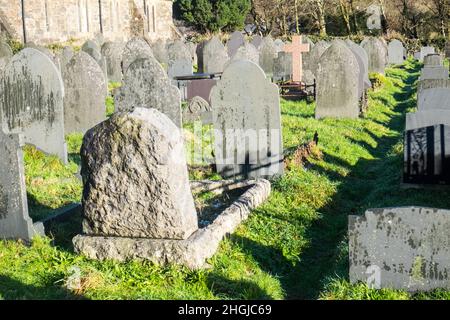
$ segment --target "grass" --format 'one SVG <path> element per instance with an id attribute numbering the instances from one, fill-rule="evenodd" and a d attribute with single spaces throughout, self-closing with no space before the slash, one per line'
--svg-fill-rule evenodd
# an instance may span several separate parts
<path id="1" fill-rule="evenodd" d="M 402 137 L 406 112 L 414 110 L 416 104 L 415 84 L 420 66 L 409 60 L 405 65 L 387 70 L 387 77 L 377 77 L 381 87 L 369 93 L 369 109 L 362 118 L 356 120 L 314 119 L 314 103 L 282 101 L 282 116 L 285 149 L 294 148 L 313 139 L 315 132 L 319 134 L 319 148 L 304 166 L 292 164 L 283 177 L 273 182 L 273 193 L 265 204 L 253 212 L 251 216 L 237 231 L 222 242 L 216 255 L 209 261 L 211 268 L 200 271 L 191 271 L 179 266 L 161 267 L 143 262 L 131 262 L 125 263 L 92 261 L 73 253 L 69 239 L 79 231 L 80 217 L 75 217 L 70 223 L 53 226 L 50 237 L 38 238 L 29 246 L 11 241 L 0 241 L 0 296 L 5 299 L 286 299 L 449 299 L 450 292 L 440 291 L 412 295 L 406 292 L 391 290 L 372 290 L 361 284 L 351 285 L 348 281 L 347 217 L 351 214 L 363 214 L 367 208 L 392 206 L 415 205 L 448 208 L 450 204 L 450 192 L 446 190 L 405 190 L 400 188 L 402 169 L 403 144 Z M 49 195 L 41 187 L 30 188 L 30 177 L 56 175 L 63 180 L 71 175 L 77 162 L 75 154 L 66 168 L 50 158 L 32 157 L 28 154 L 27 179 L 28 193 L 49 207 L 57 207 L 64 197 L 69 201 L 79 199 L 79 189 Z M 81 288 L 72 291 L 67 285 L 73 265 L 80 269 L 81 275 Z M 73 154 L 79 147 L 80 136 L 70 136 L 67 141 Z M 211 178 L 213 173 L 207 170 L 198 172 L 193 170 L 190 178 Z M 51 185 L 46 177 L 44 185 Z"/>

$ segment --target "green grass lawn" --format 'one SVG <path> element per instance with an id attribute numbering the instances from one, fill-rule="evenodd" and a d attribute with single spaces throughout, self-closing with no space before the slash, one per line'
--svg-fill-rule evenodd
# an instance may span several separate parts
<path id="1" fill-rule="evenodd" d="M 286 149 L 293 148 L 312 140 L 316 131 L 319 136 L 319 148 L 304 166 L 291 165 L 283 177 L 273 182 L 273 193 L 265 204 L 253 212 L 251 216 L 234 234 L 223 241 L 217 254 L 209 261 L 211 268 L 200 271 L 191 271 L 179 266 L 161 267 L 143 262 L 116 263 L 92 261 L 73 253 L 69 239 L 79 231 L 80 217 L 74 217 L 71 221 L 51 227 L 49 237 L 36 239 L 30 246 L 11 241 L 0 241 L 0 297 L 7 299 L 51 298 L 90 299 L 414 299 L 450 298 L 450 293 L 440 291 L 412 296 L 405 292 L 389 290 L 370 290 L 364 285 L 349 285 L 348 277 L 347 217 L 351 214 L 363 215 L 367 208 L 412 205 L 450 208 L 450 191 L 408 190 L 400 188 L 403 156 L 402 135 L 406 112 L 414 110 L 416 103 L 415 86 L 420 66 L 409 60 L 405 65 L 387 70 L 387 76 L 377 78 L 383 83 L 380 88 L 369 93 L 369 111 L 361 118 L 356 120 L 314 119 L 314 104 L 282 101 L 282 113 L 284 144 Z M 41 156 L 36 150 L 27 149 L 25 159 L 30 209 L 34 217 L 40 217 L 50 210 L 80 199 L 82 185 L 72 177 L 80 158 L 76 155 L 82 136 L 73 135 L 68 137 L 71 163 L 64 167 L 54 158 Z M 66 289 L 66 282 L 70 275 L 72 265 L 81 269 L 82 288 L 76 292 Z M 191 178 L 211 177 L 213 173 L 193 171 Z"/>

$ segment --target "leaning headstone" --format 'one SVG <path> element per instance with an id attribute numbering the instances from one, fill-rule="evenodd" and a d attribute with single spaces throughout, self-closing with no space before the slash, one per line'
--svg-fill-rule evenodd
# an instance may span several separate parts
<path id="1" fill-rule="evenodd" d="M 122 71 L 124 75 L 129 67 L 135 60 L 142 59 L 153 58 L 154 56 L 151 48 L 146 41 L 140 38 L 134 38 L 129 40 L 126 44 L 122 54 Z"/>
<path id="2" fill-rule="evenodd" d="M 169 78 L 173 78 L 179 76 L 193 75 L 193 68 L 192 57 L 190 53 L 188 48 L 182 40 L 177 40 L 168 46 L 168 74 Z"/>
<path id="3" fill-rule="evenodd" d="M 21 239 L 29 242 L 35 235 L 44 235 L 44 229 L 41 223 L 34 224 L 28 214 L 28 209 L 22 148 L 23 144 L 22 137 L 16 134 L 5 134 L 0 128 L 0 225 L 0 239 Z"/>
<path id="4" fill-rule="evenodd" d="M 363 48 L 367 53 L 369 61 L 369 72 L 373 72 L 383 74 L 385 73 L 385 69 L 387 65 L 387 51 L 385 46 L 381 40 L 377 38 L 369 38 L 364 40 L 361 44 Z"/>
<path id="5" fill-rule="evenodd" d="M 153 108 L 158 110 L 167 116 L 180 128 L 182 124 L 181 115 L 181 101 L 180 92 L 178 88 L 172 85 L 161 65 L 157 62 L 155 58 L 150 58 L 146 59 L 140 59 L 134 62 L 128 69 L 124 76 L 123 86 L 116 92 L 115 101 L 116 110 L 121 111 L 129 111 L 138 107 Z"/>
<path id="6" fill-rule="evenodd" d="M 106 110 L 105 103 L 107 88 L 107 84 L 102 71 L 94 59 L 86 53 L 82 51 L 75 55 L 67 65 L 62 70 L 62 75 L 65 89 L 64 108 L 64 125 L 66 134 L 76 132 L 85 133 L 85 132 L 106 119 Z"/>
<path id="7" fill-rule="evenodd" d="M 259 64 L 266 74 L 270 77 L 273 75 L 273 71 L 274 61 L 277 57 L 277 53 L 275 45 L 273 39 L 269 36 L 265 36 L 267 37 L 264 37 L 261 44 L 259 48 L 260 53 Z"/>
<path id="8" fill-rule="evenodd" d="M 0 91 L 0 111 L 3 130 L 9 133 L 23 133 L 25 142 L 34 145 L 39 149 L 47 153 L 59 156 L 63 162 L 67 163 L 67 151 L 64 136 L 64 118 L 63 109 L 64 87 L 60 73 L 51 60 L 44 54 L 32 48 L 26 48 L 14 56 L 4 70 Z"/>
<path id="9" fill-rule="evenodd" d="M 205 44 L 203 48 L 203 73 L 220 73 L 224 71 L 224 68 L 229 59 L 229 57 L 226 49 L 220 40 L 215 36 Z"/>
<path id="10" fill-rule="evenodd" d="M 326 117 L 341 118 L 357 118 L 360 112 L 359 105 L 359 67 L 357 59 L 351 50 L 346 44 L 335 40 L 327 51 L 321 56 L 317 73 L 317 97 L 315 117 L 318 119 Z"/>
<path id="11" fill-rule="evenodd" d="M 267 79 L 262 69 L 257 65 L 247 60 L 239 60 L 230 64 L 225 70 L 221 79 L 211 91 L 211 104 L 213 112 L 213 120 L 215 132 L 215 153 L 217 170 L 224 177 L 238 177 L 243 176 L 252 178 L 277 176 L 283 174 L 283 155 L 280 105 L 278 87 Z"/>
<path id="12" fill-rule="evenodd" d="M 372 288 L 377 289 L 385 288 L 403 290 L 411 292 L 420 291 L 426 291 L 440 288 L 445 289 L 450 289 L 450 256 L 449 237 L 450 211 L 441 209 L 414 207 L 368 209 L 364 216 L 349 216 L 349 245 L 350 279 L 351 283 L 362 281 Z"/>
<path id="13" fill-rule="evenodd" d="M 198 219 L 189 183 L 182 133 L 165 115 L 154 109 L 146 108 L 137 108 L 130 112 L 119 112 L 86 133 L 81 150 L 82 168 L 81 173 L 83 178 L 84 190 L 82 201 L 83 218 L 83 237 L 104 237 L 170 239 L 185 239 L 198 229 Z"/>
<path id="14" fill-rule="evenodd" d="M 114 82 L 122 82 L 122 54 L 124 46 L 121 42 L 105 42 L 101 49 L 101 53 L 103 57 L 104 57 L 106 61 L 107 71 L 108 80 Z"/>
<path id="15" fill-rule="evenodd" d="M 405 59 L 405 49 L 403 43 L 396 39 L 394 39 L 389 43 L 388 50 L 388 63 L 391 64 L 400 64 L 404 63 Z"/>
<path id="16" fill-rule="evenodd" d="M 253 44 L 258 50 L 260 47 L 260 46 L 262 43 L 263 38 L 259 35 L 255 35 L 252 39 L 251 44 Z"/>
<path id="17" fill-rule="evenodd" d="M 83 45 L 82 47 L 82 51 L 83 51 L 90 55 L 98 64 L 103 72 L 104 76 L 106 79 L 108 78 L 107 73 L 107 63 L 105 58 L 102 54 L 101 52 L 101 48 L 97 42 L 91 40 L 87 40 Z"/>
<path id="18" fill-rule="evenodd" d="M 0 74 L 2 71 L 9 62 L 13 55 L 12 51 L 8 44 L 5 43 L 0 41 Z"/>
<path id="19" fill-rule="evenodd" d="M 233 57 L 235 55 L 239 48 L 245 44 L 245 40 L 243 35 L 240 31 L 236 31 L 231 34 L 230 38 L 227 43 L 227 49 L 228 55 L 229 57 Z"/>

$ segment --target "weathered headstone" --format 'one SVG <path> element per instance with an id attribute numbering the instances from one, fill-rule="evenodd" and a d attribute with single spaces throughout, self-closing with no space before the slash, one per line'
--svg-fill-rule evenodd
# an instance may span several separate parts
<path id="1" fill-rule="evenodd" d="M 292 55 L 291 53 L 283 52 L 279 52 L 277 57 L 274 62 L 274 70 L 273 77 L 274 81 L 288 81 L 292 80 L 292 73 L 293 75 L 292 66 Z"/>
<path id="2" fill-rule="evenodd" d="M 443 60 L 441 55 L 439 54 L 428 54 L 424 59 L 424 66 L 427 67 L 436 67 L 443 66 Z"/>
<path id="3" fill-rule="evenodd" d="M 189 183 L 182 133 L 165 115 L 154 109 L 146 108 L 137 108 L 130 112 L 119 112 L 86 133 L 81 150 L 82 166 L 81 174 L 83 178 L 84 190 L 82 201 L 83 220 L 83 232 L 87 237 L 94 236 L 164 239 L 185 239 L 198 229 L 198 219 Z"/>
<path id="4" fill-rule="evenodd" d="M 389 43 L 388 50 L 388 60 L 389 64 L 400 64 L 404 63 L 405 59 L 405 49 L 403 43 L 396 39 L 394 39 Z"/>
<path id="5" fill-rule="evenodd" d="M 4 70 L 0 91 L 0 105 L 3 130 L 8 133 L 23 133 L 25 142 L 33 145 L 45 152 L 59 156 L 63 162 L 67 162 L 67 151 L 64 136 L 64 118 L 63 109 L 64 87 L 60 72 L 49 58 L 41 52 L 31 48 L 26 48 L 14 56 Z"/>
<path id="6" fill-rule="evenodd" d="M 381 40 L 377 38 L 367 38 L 360 44 L 367 53 L 369 61 L 369 72 L 373 72 L 383 74 L 385 73 L 385 68 L 387 64 L 387 51 L 385 46 Z"/>
<path id="7" fill-rule="evenodd" d="M 98 64 L 103 72 L 105 79 L 108 79 L 107 68 L 107 63 L 105 58 L 102 54 L 100 45 L 95 41 L 91 40 L 87 40 L 83 45 L 81 49 L 83 51 L 90 55 Z"/>
<path id="8" fill-rule="evenodd" d="M 168 62 L 168 45 L 165 41 L 159 40 L 152 43 L 151 48 L 152 51 L 154 56 L 157 60 L 160 63 L 167 66 Z"/>
<path id="9" fill-rule="evenodd" d="M 253 62 L 257 64 L 259 64 L 259 52 L 253 45 L 249 43 L 245 43 L 245 44 L 238 48 L 238 49 L 235 54 L 228 63 L 231 63 L 232 61 L 245 59 Z"/>
<path id="10" fill-rule="evenodd" d="M 130 66 L 124 76 L 123 86 L 118 91 L 115 97 L 115 102 L 116 110 L 121 111 L 129 111 L 139 107 L 150 108 L 156 109 L 168 116 L 179 128 L 182 124 L 181 115 L 181 100 L 180 93 L 177 87 L 173 86 L 161 66 L 154 57 L 146 59 L 138 59 Z"/>
<path id="11" fill-rule="evenodd" d="M 432 67 L 424 67 L 421 71 L 419 80 L 421 81 L 428 80 L 445 80 L 449 79 L 449 72 L 448 68 L 443 66 L 439 66 L 435 67 L 431 66 Z"/>
<path id="12" fill-rule="evenodd" d="M 287 52 L 292 54 L 292 69 L 293 75 L 292 80 L 295 82 L 300 82 L 302 79 L 302 54 L 305 52 L 309 52 L 310 48 L 309 49 L 309 44 L 302 44 L 302 36 L 292 36 L 292 43 L 284 45 L 283 52 Z"/>
<path id="13" fill-rule="evenodd" d="M 213 120 L 215 132 L 215 153 L 217 170 L 224 177 L 242 176 L 254 178 L 275 176 L 283 174 L 283 155 L 280 106 L 278 87 L 267 79 L 262 69 L 257 65 L 247 60 L 239 60 L 230 64 L 225 70 L 221 79 L 211 91 L 211 104 L 213 112 Z"/>
<path id="14" fill-rule="evenodd" d="M 0 41 L 0 74 L 2 71 L 9 62 L 13 55 L 12 51 L 8 44 L 5 43 Z"/>
<path id="15" fill-rule="evenodd" d="M 321 56 L 317 73 L 317 97 L 315 117 L 318 119 L 326 117 L 341 118 L 357 118 L 360 112 L 359 105 L 359 67 L 357 59 L 349 47 L 341 42 L 335 40 L 327 51 Z"/>
<path id="16" fill-rule="evenodd" d="M 308 70 L 312 72 L 315 77 L 316 75 L 319 61 L 324 52 L 331 46 L 331 43 L 323 41 L 320 41 L 313 47 L 309 53 L 305 53 L 305 56 L 303 62 L 303 70 L 306 71 Z"/>
<path id="17" fill-rule="evenodd" d="M 218 38 L 214 36 L 214 37 L 205 44 L 203 48 L 203 73 L 219 73 L 223 72 L 225 66 L 229 59 L 229 57 L 226 49 L 222 43 Z"/>
<path id="18" fill-rule="evenodd" d="M 85 133 L 85 132 L 106 119 L 106 110 L 105 103 L 107 88 L 107 84 L 102 71 L 94 59 L 82 51 L 75 55 L 67 65 L 62 70 L 62 75 L 65 89 L 64 108 L 64 125 L 66 134 L 76 132 Z"/>
<path id="19" fill-rule="evenodd" d="M 60 60 L 61 69 L 63 69 L 67 63 L 71 60 L 75 53 L 72 47 L 68 46 L 65 46 L 58 56 L 59 62 Z"/>
<path id="20" fill-rule="evenodd" d="M 450 88 L 440 87 L 432 87 L 434 88 L 422 89 L 418 98 L 417 104 L 418 110 L 422 111 L 434 109 L 445 109 L 450 110 Z"/>
<path id="21" fill-rule="evenodd" d="M 138 59 L 142 59 L 153 58 L 154 56 L 151 48 L 146 41 L 140 38 L 131 38 L 126 44 L 122 54 L 122 71 L 124 75 L 131 64 Z"/>
<path id="22" fill-rule="evenodd" d="M 228 55 L 229 57 L 233 57 L 235 55 L 239 48 L 245 44 L 245 40 L 243 35 L 240 31 L 236 31 L 231 34 L 230 38 L 227 43 L 227 49 Z"/>
<path id="23" fill-rule="evenodd" d="M 44 229 L 41 223 L 34 224 L 29 216 L 28 211 L 27 196 L 25 182 L 25 177 L 22 148 L 23 144 L 22 137 L 17 134 L 5 134 L 0 128 L 0 225 L 0 239 L 21 239 L 26 241 L 30 241 L 34 235 L 44 235 Z"/>
<path id="24" fill-rule="evenodd" d="M 187 42 L 186 45 L 188 48 L 189 52 L 190 52 L 193 65 L 198 65 L 197 50 L 197 44 L 192 42 Z"/>
<path id="25" fill-rule="evenodd" d="M 183 122 L 187 122 L 200 121 L 204 124 L 212 124 L 212 110 L 210 104 L 203 97 L 196 96 L 189 100 L 187 108 L 183 110 Z"/>
<path id="26" fill-rule="evenodd" d="M 39 51 L 47 56 L 54 64 L 59 71 L 60 69 L 60 62 L 59 60 L 51 50 L 46 47 L 39 45 L 38 45 L 33 42 L 27 42 L 24 47 L 27 48 L 31 48 Z"/>
<path id="27" fill-rule="evenodd" d="M 190 53 L 188 48 L 182 40 L 177 40 L 168 46 L 168 74 L 169 78 L 173 78 L 179 76 L 193 75 L 193 68 L 192 57 Z"/>
<path id="28" fill-rule="evenodd" d="M 359 45 L 350 40 L 346 40 L 346 43 L 356 56 L 360 58 L 363 64 L 363 66 L 361 69 L 361 65 L 359 61 L 358 62 L 360 66 L 360 71 L 363 75 L 364 87 L 364 89 L 368 89 L 372 86 L 371 82 L 369 78 L 369 64 L 367 52 Z"/>
<path id="29" fill-rule="evenodd" d="M 258 50 L 260 47 L 260 46 L 262 43 L 263 38 L 259 35 L 255 35 L 252 39 L 251 44 L 253 44 Z"/>
<path id="30" fill-rule="evenodd" d="M 426 291 L 439 288 L 450 288 L 449 276 L 450 272 L 450 211 L 437 209 L 416 207 L 401 207 L 399 208 L 368 209 L 363 217 L 355 216 L 349 216 L 349 244 L 350 278 L 351 283 L 362 281 L 372 288 L 378 289 L 385 288 L 413 291 Z"/>
<path id="31" fill-rule="evenodd" d="M 264 37 L 261 44 L 259 48 L 260 53 L 259 64 L 266 74 L 270 77 L 273 75 L 273 71 L 274 61 L 277 57 L 277 53 L 273 39 L 269 36 L 265 36 L 267 37 Z"/>
<path id="32" fill-rule="evenodd" d="M 114 82 L 122 82 L 122 56 L 124 45 L 119 42 L 105 42 L 101 49 L 101 53 L 103 57 L 104 57 L 106 61 L 107 71 L 108 80 Z"/>

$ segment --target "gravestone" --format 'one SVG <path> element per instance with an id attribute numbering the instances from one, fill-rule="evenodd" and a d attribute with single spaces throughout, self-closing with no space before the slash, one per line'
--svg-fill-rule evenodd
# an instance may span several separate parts
<path id="1" fill-rule="evenodd" d="M 305 54 L 305 58 L 303 61 L 303 70 L 306 71 L 308 70 L 312 72 L 315 77 L 316 75 L 319 61 L 324 52 L 331 46 L 331 43 L 323 41 L 320 41 L 312 48 L 310 52 Z"/>
<path id="2" fill-rule="evenodd" d="M 168 50 L 168 74 L 169 78 L 173 78 L 179 76 L 192 75 L 193 71 L 192 58 L 188 48 L 182 40 L 176 40 L 171 44 L 169 45 Z"/>
<path id="3" fill-rule="evenodd" d="M 259 64 L 266 74 L 270 77 L 272 77 L 273 73 L 274 61 L 277 57 L 277 53 L 275 45 L 273 39 L 269 36 L 265 36 L 267 37 L 264 37 L 261 44 L 259 48 L 260 56 L 259 60 Z"/>
<path id="4" fill-rule="evenodd" d="M 251 43 L 252 44 L 259 50 L 260 47 L 262 43 L 263 39 L 260 35 L 256 35 L 254 36 L 253 37 Z"/>
<path id="5" fill-rule="evenodd" d="M 212 109 L 209 103 L 203 98 L 199 96 L 196 96 L 189 100 L 187 108 L 183 110 L 183 122 L 187 122 L 200 121 L 204 124 L 212 124 Z"/>
<path id="6" fill-rule="evenodd" d="M 11 49 L 8 44 L 5 43 L 0 41 L 0 74 L 5 67 L 9 62 L 13 55 L 13 53 Z"/>
<path id="7" fill-rule="evenodd" d="M 371 82 L 369 78 L 369 64 L 367 52 L 359 45 L 350 40 L 346 40 L 346 43 L 356 56 L 360 58 L 363 64 L 363 65 L 362 69 L 359 60 L 358 63 L 360 66 L 360 73 L 363 73 L 364 89 L 368 89 L 372 86 Z"/>
<path id="8" fill-rule="evenodd" d="M 213 119 L 215 135 L 214 145 L 217 171 L 224 177 L 238 177 L 242 176 L 247 178 L 270 177 L 284 174 L 280 105 L 278 87 L 267 79 L 262 69 L 257 65 L 247 60 L 237 60 L 230 64 L 225 70 L 221 79 L 213 89 L 210 96 L 213 113 Z"/>
<path id="9" fill-rule="evenodd" d="M 433 87 L 435 88 L 422 89 L 418 98 L 417 104 L 418 110 L 422 111 L 436 109 L 443 109 L 450 110 L 450 88 L 440 87 Z"/>
<path id="10" fill-rule="evenodd" d="M 100 67 L 104 75 L 105 79 L 108 79 L 107 70 L 107 63 L 105 58 L 102 54 L 101 51 L 101 46 L 95 41 L 91 40 L 87 40 L 83 45 L 81 49 L 83 51 L 90 55 L 98 64 Z"/>
<path id="11" fill-rule="evenodd" d="M 152 43 L 151 48 L 152 51 L 154 56 L 160 64 L 167 66 L 168 64 L 168 43 L 162 40 L 159 40 Z"/>
<path id="12" fill-rule="evenodd" d="M 277 53 L 284 51 L 285 45 L 289 45 L 287 44 L 286 44 L 280 39 L 275 39 L 274 42 L 275 48 Z M 303 45 L 303 40 L 302 43 Z"/>
<path id="13" fill-rule="evenodd" d="M 428 54 L 424 59 L 424 66 L 427 67 L 438 67 L 443 66 L 443 60 L 441 55 L 439 54 Z"/>
<path id="14" fill-rule="evenodd" d="M 182 124 L 181 115 L 181 101 L 180 92 L 177 87 L 173 86 L 162 67 L 154 57 L 146 59 L 138 59 L 130 66 L 124 76 L 123 86 L 118 91 L 115 97 L 115 102 L 116 110 L 121 111 L 130 111 L 137 107 L 152 108 L 156 109 L 168 116 L 179 128 Z"/>
<path id="15" fill-rule="evenodd" d="M 47 153 L 57 155 L 65 164 L 67 160 L 67 153 L 64 135 L 64 118 L 63 109 L 64 87 L 60 72 L 49 58 L 41 52 L 31 48 L 26 48 L 14 56 L 4 70 L 0 91 L 0 106 L 3 130 L 9 133 L 24 133 L 24 142 L 34 145 L 39 149 Z"/>
<path id="16" fill-rule="evenodd" d="M 367 52 L 369 63 L 369 72 L 379 73 L 385 75 L 385 68 L 387 64 L 387 51 L 385 46 L 381 40 L 377 38 L 367 38 L 361 43 L 361 47 Z"/>
<path id="17" fill-rule="evenodd" d="M 41 223 L 34 224 L 28 214 L 28 208 L 22 147 L 23 147 L 22 137 L 17 134 L 5 134 L 0 128 L 0 225 L 0 239 L 21 239 L 29 242 L 35 235 L 44 235 L 44 229 Z"/>
<path id="18" fill-rule="evenodd" d="M 229 57 L 226 49 L 220 40 L 215 36 L 204 45 L 203 50 L 203 73 L 220 73 L 224 71 L 224 68 L 229 59 Z"/>
<path id="19" fill-rule="evenodd" d="M 300 82 L 302 79 L 302 52 L 309 52 L 310 48 L 309 49 L 309 44 L 303 44 L 302 40 L 302 36 L 292 36 L 292 44 L 286 44 L 283 49 L 283 51 L 292 54 L 292 70 L 293 74 L 292 79 L 295 82 Z"/>
<path id="20" fill-rule="evenodd" d="M 71 60 L 75 53 L 71 46 L 67 46 L 63 48 L 58 57 L 59 61 L 60 61 L 61 69 L 63 69 L 70 60 Z"/>
<path id="21" fill-rule="evenodd" d="M 122 56 L 124 45 L 119 42 L 105 42 L 101 49 L 101 55 L 105 58 L 107 70 L 107 76 L 109 81 L 116 82 L 122 82 Z"/>
<path id="22" fill-rule="evenodd" d="M 292 73 L 293 75 L 292 66 L 292 55 L 291 53 L 283 52 L 279 52 L 277 57 L 274 62 L 274 72 L 273 77 L 274 81 L 288 81 L 292 80 Z"/>
<path id="23" fill-rule="evenodd" d="M 83 133 L 106 119 L 106 108 L 105 103 L 107 88 L 107 84 L 102 71 L 94 59 L 86 53 L 82 51 L 75 55 L 67 65 L 62 70 L 62 75 L 65 89 L 64 108 L 64 118 L 65 134 L 76 132 Z"/>
<path id="24" fill-rule="evenodd" d="M 317 74 L 317 91 L 316 110 L 315 115 L 316 119 L 327 117 L 340 118 L 357 118 L 360 112 L 359 105 L 359 67 L 357 59 L 351 50 L 346 44 L 335 40 L 330 47 L 320 58 Z"/>
<path id="25" fill-rule="evenodd" d="M 88 131 L 84 137 L 81 151 L 82 171 L 84 190 L 82 201 L 83 221 L 83 232 L 85 236 L 166 239 L 185 239 L 198 229 L 198 219 L 189 183 L 183 139 L 180 129 L 166 116 L 157 110 L 149 108 L 136 108 L 132 111 L 116 113 L 109 119 Z"/>
<path id="26" fill-rule="evenodd" d="M 154 56 L 151 48 L 146 41 L 140 38 L 131 38 L 126 44 L 123 50 L 122 57 L 122 72 L 124 76 L 129 66 L 138 59 L 142 59 L 153 58 Z"/>
<path id="27" fill-rule="evenodd" d="M 396 39 L 394 39 L 389 43 L 388 50 L 388 63 L 391 64 L 400 64 L 404 63 L 405 59 L 405 49 L 403 43 Z"/>
<path id="28" fill-rule="evenodd" d="M 187 42 L 186 45 L 188 48 L 189 52 L 190 52 L 193 65 L 198 65 L 197 50 L 197 44 L 192 42 Z"/>
<path id="29" fill-rule="evenodd" d="M 422 68 L 419 79 L 420 81 L 429 80 L 445 80 L 449 79 L 449 71 L 447 67 L 441 66 L 437 66 L 439 67 L 426 67 Z"/>
<path id="30" fill-rule="evenodd" d="M 427 127 L 443 124 L 444 125 L 450 126 L 450 109 L 429 109 L 427 110 L 419 111 L 412 113 L 406 113 L 406 121 L 405 130 L 407 131 Z"/>
<path id="31" fill-rule="evenodd" d="M 245 44 L 240 47 L 239 47 L 234 56 L 232 56 L 232 57 L 228 63 L 231 63 L 232 61 L 245 59 L 255 63 L 259 65 L 259 51 L 253 45 L 249 43 L 245 43 Z"/>
<path id="32" fill-rule="evenodd" d="M 417 93 L 418 99 L 416 100 L 420 100 L 420 95 L 423 90 L 425 90 L 435 88 L 446 88 L 450 89 L 450 79 L 427 79 L 429 80 L 424 80 L 419 82 L 417 88 Z"/>
<path id="33" fill-rule="evenodd" d="M 238 31 L 236 31 L 231 34 L 230 38 L 227 43 L 227 49 L 228 55 L 229 57 L 233 57 L 241 46 L 242 46 L 246 43 L 244 37 L 242 33 Z"/>
<path id="34" fill-rule="evenodd" d="M 47 56 L 54 64 L 59 71 L 60 69 L 60 62 L 59 60 L 54 54 L 51 50 L 43 46 L 35 44 L 34 42 L 28 42 L 23 46 L 26 48 L 31 48 L 39 51 Z"/>
<path id="35" fill-rule="evenodd" d="M 434 47 L 426 46 L 421 48 L 420 52 L 417 53 L 417 55 L 415 55 L 415 59 L 421 61 L 419 62 L 423 62 L 426 56 L 430 54 L 436 54 L 435 49 Z"/>
<path id="36" fill-rule="evenodd" d="M 368 209 L 364 216 L 349 216 L 349 242 L 350 282 L 354 283 L 361 281 L 365 283 L 370 287 L 376 289 L 386 288 L 404 290 L 412 292 L 433 290 L 439 288 L 450 289 L 450 282 L 448 278 L 450 273 L 450 228 L 450 211 L 438 209 L 415 207 L 401 207 L 397 208 Z"/>

